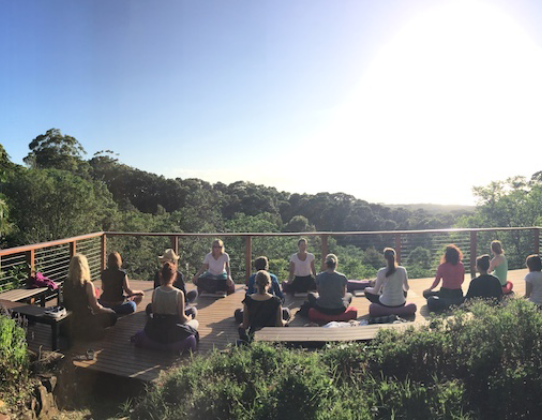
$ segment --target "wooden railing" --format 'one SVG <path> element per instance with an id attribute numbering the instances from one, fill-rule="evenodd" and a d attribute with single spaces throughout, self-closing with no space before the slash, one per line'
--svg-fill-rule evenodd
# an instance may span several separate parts
<path id="1" fill-rule="evenodd" d="M 47 242 L 0 250 L 0 288 L 12 287 L 26 279 L 31 272 L 39 270 L 54 280 L 62 279 L 66 276 L 70 259 L 77 251 L 87 255 L 93 279 L 98 278 L 100 271 L 106 267 L 107 238 L 124 237 L 141 238 L 160 237 L 169 238 L 169 246 L 179 253 L 179 242 L 186 238 L 201 238 L 205 239 L 220 238 L 242 238 L 244 242 L 244 277 L 248 278 L 252 266 L 254 238 L 291 237 L 319 238 L 319 253 L 323 265 L 324 259 L 330 250 L 330 238 L 364 248 L 373 246 L 380 250 L 385 246 L 395 247 L 398 262 L 408 265 L 418 246 L 427 249 L 433 257 L 439 255 L 446 243 L 457 243 L 465 253 L 465 264 L 472 276 L 475 272 L 476 257 L 481 253 L 489 253 L 489 243 L 495 238 L 505 240 L 504 245 L 509 250 L 507 254 L 513 258 L 517 265 L 522 265 L 527 254 L 539 254 L 541 240 L 540 227 L 500 228 L 407 230 L 399 231 L 327 232 L 249 233 L 159 233 L 135 232 L 100 232 Z M 157 249 L 156 254 L 160 253 L 164 249 Z M 296 252 L 294 247 L 290 253 Z"/>

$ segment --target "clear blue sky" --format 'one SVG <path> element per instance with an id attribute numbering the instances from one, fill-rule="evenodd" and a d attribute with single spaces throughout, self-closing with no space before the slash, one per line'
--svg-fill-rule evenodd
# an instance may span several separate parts
<path id="1" fill-rule="evenodd" d="M 343 191 L 371 201 L 472 203 L 470 186 L 516 174 L 530 175 L 542 165 L 505 165 L 510 171 L 465 175 L 454 192 L 441 197 L 432 193 L 436 184 L 427 183 L 431 177 L 410 168 L 442 169 L 439 142 L 448 132 L 438 132 L 457 117 L 439 121 L 437 133 L 424 128 L 424 143 L 415 143 L 422 121 L 404 113 L 409 109 L 431 110 L 431 106 L 405 100 L 422 92 L 422 97 L 447 82 L 445 77 L 431 81 L 436 86 L 405 92 L 413 79 L 401 79 L 406 74 L 420 74 L 419 68 L 426 67 L 435 45 L 416 46 L 434 37 L 444 46 L 450 35 L 452 51 L 465 23 L 460 19 L 472 13 L 474 30 L 500 31 L 501 22 L 509 23 L 516 43 L 504 48 L 505 57 L 526 44 L 524 55 L 510 58 L 519 65 L 497 78 L 495 90 L 503 83 L 513 86 L 495 101 L 508 99 L 528 57 L 539 56 L 536 48 L 542 46 L 542 6 L 536 1 L 507 2 L 352 0 L 197 1 L 85 0 L 0 0 L 0 141 L 15 162 L 21 163 L 33 138 L 53 127 L 77 138 L 91 155 L 98 150 L 113 149 L 123 163 L 167 176 L 198 177 L 211 181 L 231 182 L 240 179 L 271 185 L 294 192 Z M 518 125 L 527 127 L 521 138 L 534 133 L 539 116 L 534 115 L 526 124 L 519 115 L 508 128 L 495 125 L 496 133 Z M 488 144 L 492 137 L 483 138 L 484 126 L 474 124 L 464 112 L 458 124 L 477 134 L 480 143 Z M 497 108 L 476 121 L 502 120 Z M 470 35 L 484 52 L 486 41 L 475 31 Z M 395 153 L 405 161 L 393 160 L 390 168 L 382 158 Z M 465 149 L 452 157 L 474 162 Z M 502 42 L 512 36 L 500 32 L 493 38 Z M 395 190 L 388 185 L 395 180 L 404 186 Z M 400 144 L 397 136 L 405 134 L 409 140 Z M 420 35 L 411 29 L 428 25 Z M 367 129 L 377 121 L 384 129 Z M 514 132 L 498 141 L 514 140 Z M 449 115 L 457 111 L 458 107 L 444 110 Z M 419 53 L 426 58 L 408 61 Z M 456 167 L 464 173 L 468 163 Z M 482 6 L 472 10 L 471 2 Z M 455 12 L 454 20 L 445 20 Z"/>

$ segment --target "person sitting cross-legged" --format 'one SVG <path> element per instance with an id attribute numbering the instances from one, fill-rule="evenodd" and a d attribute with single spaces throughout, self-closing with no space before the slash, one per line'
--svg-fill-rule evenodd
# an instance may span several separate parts
<path id="1" fill-rule="evenodd" d="M 430 288 L 423 291 L 423 295 L 427 300 L 429 310 L 434 311 L 440 311 L 448 309 L 452 305 L 459 305 L 463 303 L 464 299 L 462 288 L 465 274 L 465 269 L 462 260 L 463 255 L 460 249 L 452 243 L 445 247 L 445 253 L 441 259 L 441 263 L 438 268 L 435 279 Z M 437 287 L 442 279 L 442 287 L 437 291 L 432 290 Z"/>
<path id="2" fill-rule="evenodd" d="M 280 298 L 282 303 L 284 303 L 285 299 L 284 295 L 281 289 L 280 284 L 277 277 L 274 274 L 270 273 L 269 274 L 271 281 L 271 285 L 269 288 L 269 293 L 276 296 Z M 267 257 L 263 256 L 255 258 L 254 265 L 257 272 L 263 270 L 269 272 L 269 265 Z M 247 288 L 246 295 L 252 295 L 257 292 L 257 289 L 255 281 L 256 279 L 256 273 L 252 274 L 247 282 Z M 243 309 L 237 309 L 234 314 L 235 318 L 238 323 L 242 323 L 243 319 Z M 289 312 L 286 316 L 286 308 L 283 308 L 285 320 L 288 315 L 289 318 Z"/>
<path id="3" fill-rule="evenodd" d="M 193 278 L 193 283 L 197 285 L 198 291 L 214 294 L 218 292 L 222 292 L 230 294 L 235 292 L 235 285 L 231 276 L 230 263 L 229 255 L 225 251 L 224 242 L 219 239 L 215 239 L 212 244 L 211 252 L 205 256 L 201 269 L 197 272 Z"/>
<path id="4" fill-rule="evenodd" d="M 155 273 L 154 282 L 154 290 L 163 284 L 163 279 L 162 270 L 165 264 L 171 264 L 174 270 L 173 286 L 183 292 L 185 299 L 185 314 L 194 318 L 197 316 L 197 311 L 196 307 L 191 305 L 197 299 L 198 295 L 197 290 L 190 290 L 187 293 L 182 273 L 178 269 L 178 264 L 179 256 L 171 249 L 167 249 L 164 254 L 158 257 L 161 267 L 162 268 Z M 152 314 L 152 304 L 147 304 L 146 311 L 147 315 Z"/>
<path id="5" fill-rule="evenodd" d="M 136 312 L 137 305 L 142 301 L 145 293 L 141 290 L 135 290 L 131 289 L 129 280 L 125 271 L 121 269 L 122 265 L 122 260 L 119 252 L 114 252 L 108 255 L 107 269 L 101 272 L 102 287 L 103 291 L 99 301 L 102 306 L 113 309 L 119 315 L 126 315 Z"/>
<path id="6" fill-rule="evenodd" d="M 388 308 L 400 308 L 405 306 L 407 293 L 409 288 L 407 272 L 405 268 L 396 264 L 396 254 L 394 249 L 390 248 L 384 248 L 384 256 L 387 262 L 387 267 L 381 268 L 377 273 L 377 278 L 374 287 L 369 287 L 365 288 L 365 296 L 370 302 L 375 303 Z"/>
<path id="7" fill-rule="evenodd" d="M 265 327 L 283 327 L 287 325 L 288 320 L 283 320 L 283 312 L 282 303 L 280 298 L 269 293 L 269 288 L 271 284 L 271 278 L 267 271 L 261 270 L 256 273 L 255 282 L 257 293 L 251 295 L 247 295 L 243 301 L 244 306 L 243 311 L 243 322 L 239 329 L 239 334 L 242 341 L 250 341 L 253 333 Z"/>
<path id="8" fill-rule="evenodd" d="M 199 324 L 197 320 L 191 315 L 187 315 L 185 311 L 185 300 L 184 293 L 173 285 L 176 272 L 176 266 L 168 261 L 164 265 L 161 271 L 161 275 L 162 285 L 154 289 L 152 297 L 152 316 L 148 320 L 144 330 L 147 336 L 155 342 L 162 344 L 169 344 L 181 341 L 192 333 L 196 332 Z M 191 328 L 188 331 L 184 326 Z"/>
<path id="9" fill-rule="evenodd" d="M 347 309 L 352 301 L 352 294 L 346 292 L 348 280 L 344 274 L 336 271 L 338 260 L 337 256 L 333 254 L 327 254 L 325 261 L 327 269 L 316 276 L 316 281 L 318 297 L 313 293 L 308 293 L 308 299 L 310 306 L 316 309 L 317 311 L 327 315 L 336 315 L 344 313 Z"/>
<path id="10" fill-rule="evenodd" d="M 542 308 L 542 261 L 539 255 L 534 254 L 529 256 L 526 261 L 526 264 L 529 269 L 529 273 L 525 277 L 526 286 L 525 293 L 524 297 L 535 304 L 540 308 Z"/>
<path id="11" fill-rule="evenodd" d="M 480 275 L 471 281 L 469 287 L 468 291 L 465 297 L 466 301 L 477 298 L 492 300 L 496 302 L 501 301 L 503 294 L 501 284 L 498 278 L 488 273 L 490 265 L 490 256 L 486 254 L 478 257 L 476 263 L 477 269 Z"/>

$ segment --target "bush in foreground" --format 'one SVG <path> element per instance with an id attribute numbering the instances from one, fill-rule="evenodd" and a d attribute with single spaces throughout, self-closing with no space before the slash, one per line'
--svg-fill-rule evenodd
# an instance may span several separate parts
<path id="1" fill-rule="evenodd" d="M 401 333 L 384 329 L 371 344 L 337 344 L 318 352 L 311 352 L 257 344 L 244 348 L 235 348 L 226 354 L 217 352 L 204 357 L 199 356 L 163 377 L 161 385 L 153 387 L 131 413 L 134 419 L 442 419 L 538 419 L 542 408 L 542 316 L 530 302 L 515 300 L 502 307 L 493 307 L 480 303 L 473 305 L 471 314 L 457 311 L 451 319 L 437 318 L 427 327 Z"/>
<path id="2" fill-rule="evenodd" d="M 28 378 L 28 363 L 25 330 L 18 325 L 16 320 L 4 315 L 0 315 L 0 396 L 16 396 L 22 383 Z"/>

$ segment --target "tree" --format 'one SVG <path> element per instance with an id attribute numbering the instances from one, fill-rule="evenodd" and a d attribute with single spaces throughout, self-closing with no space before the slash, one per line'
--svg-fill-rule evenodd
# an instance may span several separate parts
<path id="1" fill-rule="evenodd" d="M 84 149 L 77 139 L 68 135 L 62 135 L 59 129 L 51 128 L 46 133 L 35 137 L 29 145 L 30 151 L 28 155 L 24 158 L 24 162 L 32 168 L 54 168 L 74 172 L 78 171 L 80 165 L 85 165 L 81 154 L 86 154 Z"/>
<path id="2" fill-rule="evenodd" d="M 5 186 L 5 194 L 10 210 L 11 217 L 18 230 L 16 235 L 19 243 L 30 243 L 63 238 L 99 230 L 109 230 L 116 216 L 117 207 L 108 191 L 103 184 L 93 181 L 88 181 L 69 172 L 55 169 L 22 169 L 9 178 Z"/>

